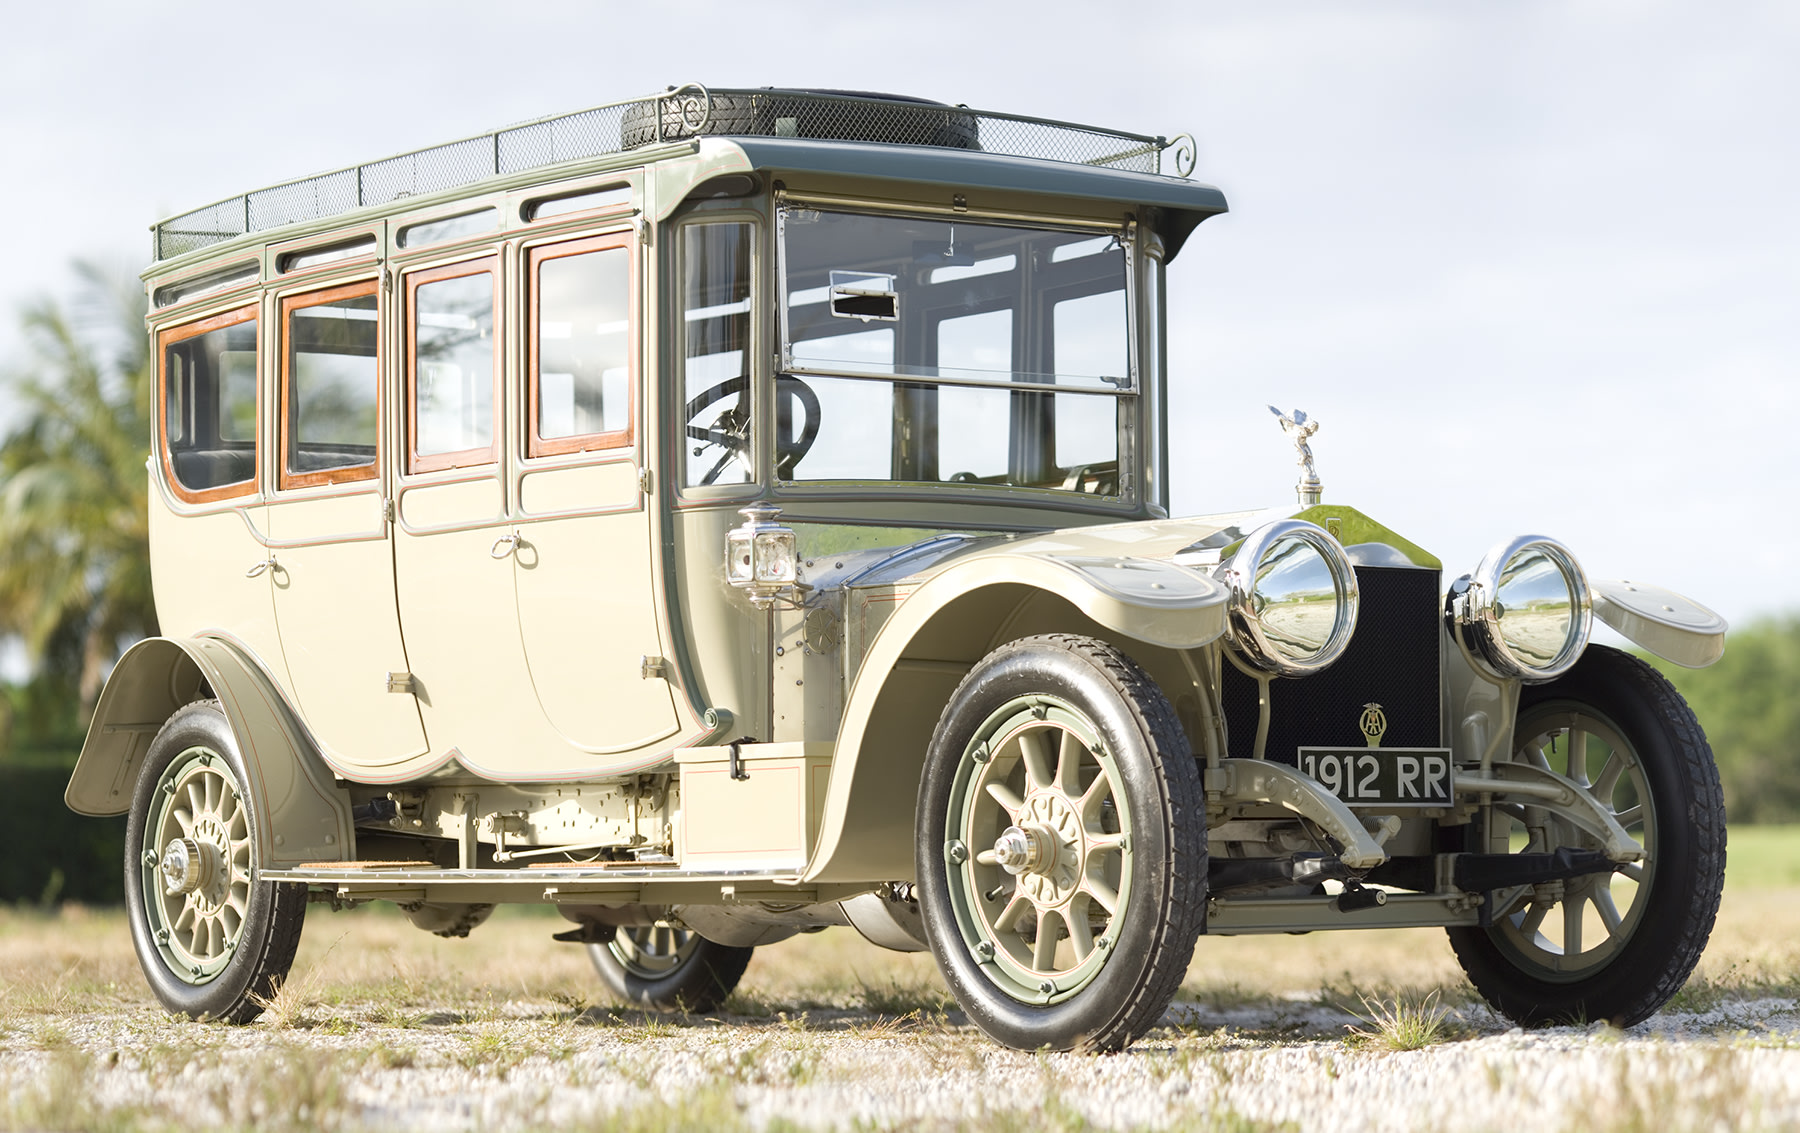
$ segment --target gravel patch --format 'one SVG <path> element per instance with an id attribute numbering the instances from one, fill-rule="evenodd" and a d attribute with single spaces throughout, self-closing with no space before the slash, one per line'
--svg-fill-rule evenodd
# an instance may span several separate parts
<path id="1" fill-rule="evenodd" d="M 511 1002 L 472 1016 L 442 1010 L 393 1021 L 391 1009 L 351 1003 L 312 1008 L 295 1024 L 231 1028 L 186 1022 L 138 1006 L 79 1015 L 14 1017 L 0 1034 L 0 1087 L 9 1099 L 0 1128 L 319 1128 L 453 1131 L 511 1128 L 730 1128 L 1020 1129 L 1143 1128 L 1348 1130 L 1531 1129 L 1772 1129 L 1800 1127 L 1800 1002 L 1745 998 L 1699 1013 L 1666 1013 L 1624 1033 L 1602 1026 L 1520 1032 L 1478 1007 L 1452 1008 L 1445 1017 L 1447 1039 L 1416 1051 L 1389 1051 L 1346 1030 L 1368 1022 L 1312 1001 L 1220 1008 L 1178 1003 L 1158 1029 L 1119 1056 L 1029 1054 L 1002 1050 L 952 1014 L 895 1016 L 833 1010 L 773 1018 L 709 1017 L 671 1021 L 624 1012 Z"/>

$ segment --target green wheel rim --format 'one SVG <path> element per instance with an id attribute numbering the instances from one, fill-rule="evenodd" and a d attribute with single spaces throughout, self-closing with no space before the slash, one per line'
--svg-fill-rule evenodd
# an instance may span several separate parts
<path id="1" fill-rule="evenodd" d="M 944 848 L 952 909 L 964 941 L 983 974 L 1004 992 L 1020 1002 L 1047 1004 L 1070 998 L 1097 978 L 1117 940 L 1114 926 L 1121 925 L 1131 897 L 1131 819 L 1115 758 L 1086 714 L 1058 697 L 1035 695 L 1012 699 L 985 720 L 966 746 L 951 787 Z"/>
<path id="2" fill-rule="evenodd" d="M 1646 849 L 1644 859 L 1616 870 L 1525 889 L 1501 900 L 1506 913 L 1495 920 L 1494 937 L 1502 952 L 1520 967 L 1549 982 L 1576 982 L 1611 961 L 1632 937 L 1646 910 L 1656 868 L 1657 818 L 1647 776 L 1638 753 L 1610 720 L 1585 707 L 1551 704 L 1520 728 L 1516 759 L 1565 776 L 1581 787 Z M 1549 852 L 1561 846 L 1601 849 L 1595 837 L 1540 807 L 1510 808 L 1511 822 L 1495 823 L 1491 852 Z"/>
<path id="3" fill-rule="evenodd" d="M 190 984 L 207 984 L 227 968 L 241 941 L 249 907 L 254 864 L 248 817 L 239 785 L 222 755 L 199 745 L 181 752 L 162 774 L 153 793 L 140 851 L 142 899 L 151 936 L 169 971 Z"/>
<path id="4" fill-rule="evenodd" d="M 696 934 L 664 924 L 651 926 L 638 926 L 617 929 L 613 939 L 605 947 L 630 976 L 645 980 L 659 980 L 682 967 L 699 947 L 701 938 Z"/>

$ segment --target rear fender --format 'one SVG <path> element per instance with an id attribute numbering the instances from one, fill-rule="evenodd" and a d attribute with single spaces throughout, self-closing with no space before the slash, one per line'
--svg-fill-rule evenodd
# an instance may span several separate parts
<path id="1" fill-rule="evenodd" d="M 925 582 L 888 618 L 864 655 L 848 696 L 816 846 L 805 880 L 900 880 L 913 876 L 912 841 L 918 786 L 933 729 L 959 682 L 982 657 L 1007 641 L 1042 632 L 1083 632 L 1117 644 L 1147 668 L 1167 690 L 1183 671 L 1179 653 L 1209 645 L 1224 633 L 1226 590 L 1208 576 L 1170 562 L 1119 556 L 1081 556 L 1004 552 L 958 562 Z"/>
<path id="2" fill-rule="evenodd" d="M 232 644 L 216 637 L 186 639 L 150 638 L 135 644 L 119 661 L 101 694 L 88 735 L 64 797 L 77 813 L 102 817 L 128 811 L 142 762 L 156 733 L 177 710 L 211 692 L 218 700 L 236 736 L 250 780 L 244 786 L 257 816 L 257 859 L 266 868 L 351 859 L 355 851 L 348 793 L 337 786 L 305 731 L 265 673 Z"/>

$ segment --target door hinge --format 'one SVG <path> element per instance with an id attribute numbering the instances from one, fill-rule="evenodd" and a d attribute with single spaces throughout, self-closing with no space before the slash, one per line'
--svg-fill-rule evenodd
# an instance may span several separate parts
<path id="1" fill-rule="evenodd" d="M 641 656 L 640 669 L 641 678 L 645 680 L 658 679 L 668 679 L 668 667 L 666 659 L 660 656 L 652 655 Z"/>
<path id="2" fill-rule="evenodd" d="M 409 672 L 399 671 L 391 671 L 386 674 L 386 688 L 389 693 L 410 694 L 415 693 L 415 684 L 413 675 Z"/>
<path id="3" fill-rule="evenodd" d="M 644 468 L 639 471 L 638 481 L 641 492 L 645 495 L 653 495 L 654 485 L 654 474 L 652 469 Z"/>
<path id="4" fill-rule="evenodd" d="M 395 522 L 395 510 L 394 501 L 390 498 L 383 498 L 381 505 L 382 517 L 384 523 L 391 524 Z"/>

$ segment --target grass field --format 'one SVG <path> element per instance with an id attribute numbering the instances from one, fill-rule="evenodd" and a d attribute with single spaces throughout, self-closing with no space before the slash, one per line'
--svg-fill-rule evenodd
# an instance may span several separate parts
<path id="1" fill-rule="evenodd" d="M 548 939 L 566 923 L 538 908 L 504 909 L 466 940 L 437 940 L 382 905 L 336 914 L 315 906 L 290 983 L 258 1024 L 236 1029 L 194 1024 L 163 1013 L 142 981 L 119 910 L 0 911 L 0 1128 L 770 1128 L 791 1121 L 814 1127 L 1009 1129 L 1117 1127 L 1338 1129 L 1365 1128 L 1780 1129 L 1800 1107 L 1800 828 L 1734 829 L 1724 904 L 1701 970 L 1660 1019 L 1623 1036 L 1602 1027 L 1520 1035 L 1475 1002 L 1439 930 L 1333 932 L 1294 937 L 1203 938 L 1169 1025 L 1114 1059 L 1004 1052 L 960 1020 L 929 956 L 881 951 L 842 928 L 761 949 L 725 1014 L 668 1020 L 608 1006 L 582 949 Z M 1478 1110 L 1380 1118 L 1411 1091 L 1486 1098 Z"/>

